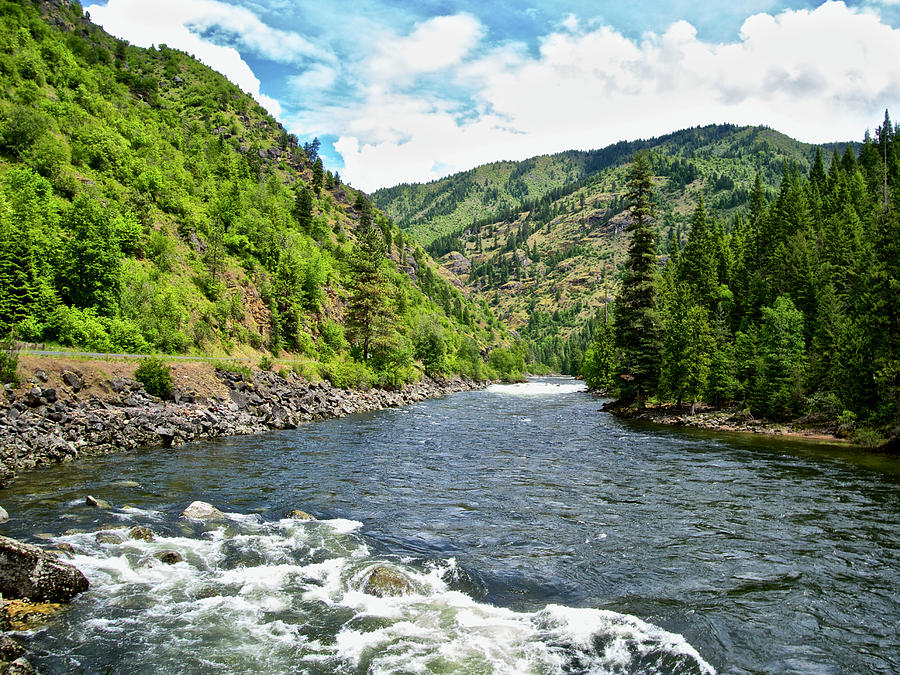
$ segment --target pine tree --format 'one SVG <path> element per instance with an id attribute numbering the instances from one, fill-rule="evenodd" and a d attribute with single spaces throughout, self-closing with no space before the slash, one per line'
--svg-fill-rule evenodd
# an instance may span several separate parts
<path id="1" fill-rule="evenodd" d="M 714 311 L 717 303 L 719 285 L 717 263 L 713 242 L 708 228 L 706 213 L 701 195 L 692 217 L 690 234 L 686 245 L 679 256 L 679 280 L 691 288 L 697 301 L 710 311 Z"/>
<path id="2" fill-rule="evenodd" d="M 324 184 L 324 167 L 321 158 L 316 158 L 313 168 L 312 186 L 317 197 L 320 196 L 322 188 Z"/>
<path id="3" fill-rule="evenodd" d="M 346 324 L 348 336 L 360 351 L 363 362 L 368 360 L 375 342 L 391 333 L 395 316 L 390 305 L 390 286 L 385 271 L 385 243 L 380 229 L 373 224 L 371 211 L 367 203 L 360 216 L 357 238 L 348 262 L 351 277 L 349 298 L 346 311 Z"/>
<path id="4" fill-rule="evenodd" d="M 297 191 L 292 213 L 294 218 L 303 231 L 309 232 L 311 228 L 313 216 L 313 195 L 310 189 L 302 185 Z"/>
<path id="5" fill-rule="evenodd" d="M 785 419 L 796 412 L 802 399 L 806 364 L 806 355 L 804 341 L 803 315 L 795 307 L 788 297 L 779 296 L 772 307 L 764 308 L 758 338 L 759 365 L 751 394 L 751 405 L 754 412 L 763 416 L 776 419 Z"/>
<path id="6" fill-rule="evenodd" d="M 651 168 L 646 155 L 639 151 L 629 169 L 626 196 L 631 208 L 631 222 L 628 228 L 631 238 L 625 272 L 620 291 L 615 303 L 615 342 L 622 355 L 620 374 L 623 398 L 636 400 L 642 406 L 646 397 L 654 391 L 658 380 L 661 338 L 657 304 L 657 262 L 656 236 L 650 226 L 655 214 Z"/>
<path id="7" fill-rule="evenodd" d="M 824 193 L 826 185 L 826 176 L 820 148 L 816 147 L 816 156 L 812 167 L 810 171 L 810 183 L 818 189 L 820 193 Z"/>

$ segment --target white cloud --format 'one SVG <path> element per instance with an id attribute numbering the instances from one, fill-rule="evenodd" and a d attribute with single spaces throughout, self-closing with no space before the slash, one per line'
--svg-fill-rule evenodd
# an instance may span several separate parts
<path id="1" fill-rule="evenodd" d="M 110 0 L 107 5 L 90 5 L 85 8 L 91 15 L 93 21 L 101 25 L 109 32 L 140 46 L 165 44 L 189 53 L 224 75 L 251 95 L 274 115 L 281 115 L 281 106 L 276 100 L 260 93 L 260 81 L 235 47 L 217 45 L 199 34 L 204 31 L 224 32 L 239 45 L 266 58 L 283 62 L 293 62 L 307 55 L 319 53 L 311 44 L 299 35 L 272 28 L 264 24 L 253 14 L 247 10 L 212 0 Z"/>
<path id="2" fill-rule="evenodd" d="M 410 35 L 402 37 L 389 33 L 380 38 L 376 55 L 370 60 L 368 70 L 371 77 L 377 80 L 390 80 L 411 75 L 441 70 L 457 64 L 469 53 L 482 37 L 483 30 L 479 21 L 467 13 L 448 16 L 439 16 L 420 23 Z"/>
<path id="3" fill-rule="evenodd" d="M 385 67 L 382 78 L 353 109 L 327 112 L 346 166 L 342 173 L 365 190 L 409 180 L 428 180 L 439 176 L 439 168 L 465 169 L 490 160 L 519 158 L 571 148 L 595 148 L 624 139 L 648 137 L 695 125 L 718 122 L 766 124 L 802 140 L 818 142 L 859 138 L 865 128 L 878 121 L 884 108 L 900 104 L 900 32 L 883 23 L 876 13 L 851 9 L 842 2 L 827 2 L 816 9 L 754 15 L 745 21 L 738 40 L 725 44 L 703 42 L 689 22 L 675 22 L 662 35 L 648 34 L 635 41 L 607 26 L 586 28 L 573 17 L 567 18 L 561 29 L 542 38 L 538 56 L 531 56 L 519 45 L 509 45 L 465 59 L 477 45 L 452 49 L 454 67 L 447 84 L 464 85 L 478 93 L 469 105 L 480 112 L 474 118 L 449 96 L 427 100 L 408 83 L 409 69 Z M 315 114 L 305 122 L 318 126 Z M 470 39 L 483 31 L 469 29 Z"/>
<path id="4" fill-rule="evenodd" d="M 291 85 L 294 89 L 301 90 L 323 90 L 332 86 L 336 81 L 338 74 L 336 70 L 332 67 L 324 64 L 314 64 L 299 75 L 295 76 L 291 79 Z"/>
<path id="5" fill-rule="evenodd" d="M 336 148 L 343 158 L 342 177 L 367 190 L 404 181 L 427 180 L 493 160 L 515 159 L 573 148 L 598 148 L 622 139 L 644 138 L 695 125 L 716 122 L 766 124 L 802 140 L 819 142 L 859 138 L 864 129 L 880 121 L 884 108 L 900 106 L 900 32 L 881 19 L 899 0 L 864 0 L 867 8 L 850 8 L 843 2 L 828 1 L 815 9 L 753 15 L 745 21 L 737 38 L 727 43 L 708 42 L 686 21 L 675 22 L 663 32 L 633 39 L 589 16 L 567 15 L 540 39 L 537 54 L 521 43 L 492 43 L 488 29 L 469 13 L 430 18 L 400 35 L 372 12 L 348 16 L 340 30 L 354 34 L 342 43 L 340 59 L 296 33 L 267 26 L 248 10 L 216 0 L 109 0 L 109 4 L 88 6 L 93 18 L 112 32 L 142 46 L 164 43 L 191 53 L 232 80 L 278 116 L 282 111 L 278 101 L 260 93 L 260 81 L 238 51 L 297 66 L 284 99 L 287 127 L 302 135 L 338 135 Z"/>

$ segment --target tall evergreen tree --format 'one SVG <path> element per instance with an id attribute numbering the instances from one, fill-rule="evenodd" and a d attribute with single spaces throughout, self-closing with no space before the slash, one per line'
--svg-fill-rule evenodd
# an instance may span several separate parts
<path id="1" fill-rule="evenodd" d="M 651 166 L 645 153 L 638 152 L 629 168 L 626 195 L 631 211 L 631 222 L 628 228 L 631 238 L 625 272 L 620 291 L 615 303 L 615 342 L 622 356 L 620 371 L 624 398 L 637 399 L 639 405 L 643 405 L 646 396 L 654 392 L 659 376 L 659 357 L 661 346 L 661 337 L 657 303 L 657 260 L 656 237 L 651 227 L 655 214 Z"/>
<path id="2" fill-rule="evenodd" d="M 310 232 L 313 218 L 313 195 L 310 189 L 301 184 L 297 191 L 294 204 L 292 211 L 292 215 L 300 227 L 306 232 Z"/>
<path id="3" fill-rule="evenodd" d="M 320 195 L 324 182 L 324 167 L 321 158 L 316 158 L 313 166 L 312 187 L 316 194 L 316 197 Z"/>
<path id="4" fill-rule="evenodd" d="M 346 311 L 346 324 L 348 336 L 359 350 L 363 362 L 367 361 L 376 342 L 391 333 L 394 317 L 391 301 L 390 285 L 385 272 L 385 244 L 380 228 L 374 226 L 370 207 L 366 203 L 360 215 L 357 238 L 348 261 L 351 278 L 351 292 Z"/>
<path id="5" fill-rule="evenodd" d="M 714 243 L 709 231 L 704 203 L 701 195 L 693 215 L 688 241 L 679 258 L 679 280 L 691 288 L 697 301 L 710 311 L 714 311 L 717 303 L 719 282 L 718 277 L 718 268 Z"/>

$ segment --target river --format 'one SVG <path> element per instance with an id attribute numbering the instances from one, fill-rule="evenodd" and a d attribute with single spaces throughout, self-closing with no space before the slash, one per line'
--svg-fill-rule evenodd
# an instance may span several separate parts
<path id="1" fill-rule="evenodd" d="M 544 378 L 520 385 L 497 385 L 411 406 L 316 423 L 295 430 L 89 459 L 24 476 L 0 494 L 0 501 L 12 516 L 2 533 L 39 543 L 68 542 L 93 587 L 47 626 L 23 636 L 41 673 L 414 673 L 895 673 L 900 671 L 900 475 L 897 460 L 852 450 L 770 438 L 727 436 L 626 422 L 598 411 L 602 403 L 572 379 Z M 398 598 L 379 598 L 360 592 L 366 576 L 380 564 L 405 573 L 416 593 Z M 177 517 L 190 501 L 207 501 L 229 514 L 224 524 L 188 522 Z M 149 526 L 155 540 L 98 543 L 95 531 L 123 526 Z M 184 561 L 167 566 L 152 556 L 162 550 L 178 551 Z M 83 504 L 87 493 L 111 502 L 107 512 Z M 295 507 L 317 516 L 310 522 L 282 519 Z"/>

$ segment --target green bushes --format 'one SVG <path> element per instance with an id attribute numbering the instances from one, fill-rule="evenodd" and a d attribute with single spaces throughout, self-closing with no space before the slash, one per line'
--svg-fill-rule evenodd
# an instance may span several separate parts
<path id="1" fill-rule="evenodd" d="M 141 354 L 151 352 L 151 347 L 136 324 L 128 319 L 102 317 L 92 308 L 82 309 L 60 306 L 50 316 L 43 335 L 56 340 L 62 345 L 83 347 L 90 351 L 106 353 L 132 353 Z"/>
<path id="2" fill-rule="evenodd" d="M 143 360 L 135 372 L 135 378 L 143 384 L 147 392 L 154 396 L 165 399 L 171 395 L 173 385 L 169 367 L 161 358 L 153 356 Z"/>
<path id="3" fill-rule="evenodd" d="M 18 383 L 17 371 L 18 361 L 18 352 L 14 348 L 12 340 L 6 340 L 0 343 L 0 384 L 12 383 L 14 384 Z"/>
<path id="4" fill-rule="evenodd" d="M 498 347 L 491 351 L 488 360 L 488 365 L 496 374 L 501 380 L 509 382 L 520 381 L 524 380 L 525 362 L 524 354 L 519 349 Z"/>
<path id="5" fill-rule="evenodd" d="M 421 360 L 426 374 L 432 377 L 445 375 L 448 371 L 447 354 L 447 341 L 444 329 L 434 316 L 425 318 L 418 326 L 414 337 L 415 357 Z"/>
<path id="6" fill-rule="evenodd" d="M 322 374 L 335 387 L 346 389 L 367 389 L 371 387 L 376 379 L 372 371 L 364 364 L 345 357 L 340 357 L 322 364 Z"/>

